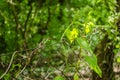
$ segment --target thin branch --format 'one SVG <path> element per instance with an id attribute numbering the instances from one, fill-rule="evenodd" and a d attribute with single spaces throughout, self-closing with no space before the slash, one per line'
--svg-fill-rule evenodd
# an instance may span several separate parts
<path id="1" fill-rule="evenodd" d="M 49 40 L 48 39 L 46 40 L 41 41 L 37 47 L 33 49 L 31 50 L 33 50 L 30 54 L 27 59 L 27 61 L 24 67 L 23 68 L 16 76 L 17 77 L 23 72 L 30 62 L 32 57 L 34 56 L 35 52 L 39 51 L 38 50 L 43 48 L 45 43 Z M 44 42 L 43 43 L 43 41 L 44 41 Z"/>
<path id="2" fill-rule="evenodd" d="M 1 80 L 8 72 L 13 62 L 13 61 L 15 54 L 19 51 L 15 51 L 12 55 L 10 62 L 6 70 L 0 77 Z"/>
<path id="3" fill-rule="evenodd" d="M 11 5 L 13 16 L 15 20 L 16 26 L 17 28 L 19 25 L 17 13 L 15 7 L 16 6 Z"/>
<path id="4" fill-rule="evenodd" d="M 28 59 L 28 61 L 21 71 L 20 70 L 20 74 L 19 72 L 18 75 L 16 77 L 20 75 L 22 73 L 29 63 L 31 59 L 35 53 L 37 50 L 38 52 L 38 50 L 43 48 L 45 43 L 49 40 L 48 39 L 44 40 L 46 39 L 43 39 L 36 48 L 28 49 L 27 50 L 27 51 L 32 50 L 33 50 L 30 54 L 27 59 Z M 7 68 L 5 72 L 0 76 L 0 80 L 7 74 L 13 62 L 14 57 L 16 53 L 26 51 L 24 50 L 22 51 L 15 51 L 12 55 L 11 59 Z"/>
<path id="5" fill-rule="evenodd" d="M 26 32 L 27 28 L 27 24 L 29 20 L 31 12 L 32 12 L 32 2 L 30 5 L 29 13 L 28 11 L 27 17 L 24 24 L 24 31 L 23 32 L 24 36 L 23 34 L 24 42 L 24 48 L 27 49 L 27 44 L 26 37 L 27 33 Z"/>
<path id="6" fill-rule="evenodd" d="M 51 17 L 50 7 L 48 7 L 48 15 L 47 22 L 45 26 L 45 29 L 47 29 L 50 21 Z"/>
<path id="7" fill-rule="evenodd" d="M 21 71 L 16 75 L 16 78 L 24 71 L 27 66 L 26 64 Z"/>
<path id="8" fill-rule="evenodd" d="M 32 5 L 31 3 L 29 11 L 27 15 L 27 17 L 24 24 L 24 28 L 25 28 L 24 32 L 25 32 L 27 28 L 27 24 L 29 20 L 31 12 L 32 12 Z"/>
<path id="9" fill-rule="evenodd" d="M 14 21 L 16 25 L 15 30 L 16 34 L 20 34 L 19 33 L 19 31 L 22 37 L 23 37 L 24 34 L 23 33 L 21 25 L 19 22 L 18 14 L 20 13 L 16 11 L 16 6 L 18 5 L 13 5 L 9 4 L 9 6 L 11 9 L 12 14 L 14 18 Z M 18 45 L 17 40 L 18 40 L 18 36 L 16 35 L 15 39 L 15 43 Z M 16 47 L 18 50 L 18 46 Z"/>
<path id="10" fill-rule="evenodd" d="M 29 55 L 28 58 L 28 62 L 25 64 L 28 65 L 31 61 L 31 60 L 35 54 L 35 52 L 36 52 L 41 49 L 43 49 L 45 44 L 48 40 L 48 39 L 45 40 L 44 38 L 38 45 L 38 47 L 33 50 Z"/>
<path id="11" fill-rule="evenodd" d="M 32 27 L 35 17 L 36 17 L 38 13 L 38 9 L 35 9 L 34 13 L 33 14 L 35 15 L 32 15 L 30 24 Z"/>

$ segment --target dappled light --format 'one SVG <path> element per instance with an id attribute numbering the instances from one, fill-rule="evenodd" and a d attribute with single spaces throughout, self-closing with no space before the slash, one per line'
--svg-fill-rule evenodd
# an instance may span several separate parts
<path id="1" fill-rule="evenodd" d="M 120 0 L 0 0 L 0 80 L 120 80 Z"/>

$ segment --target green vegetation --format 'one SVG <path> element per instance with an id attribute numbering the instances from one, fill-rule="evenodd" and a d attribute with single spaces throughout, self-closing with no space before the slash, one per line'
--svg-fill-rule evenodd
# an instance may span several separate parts
<path id="1" fill-rule="evenodd" d="M 120 63 L 120 54 L 119 56 L 120 48 L 120 1 L 118 0 L 0 0 L 0 79 L 5 80 L 84 80 L 87 78 L 94 80 L 117 80 L 116 75 L 114 69 L 113 63 Z M 86 67 L 88 71 L 84 74 L 83 72 Z"/>

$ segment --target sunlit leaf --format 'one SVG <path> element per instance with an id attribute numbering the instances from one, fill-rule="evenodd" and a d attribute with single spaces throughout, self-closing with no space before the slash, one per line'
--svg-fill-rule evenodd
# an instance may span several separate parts
<path id="1" fill-rule="evenodd" d="M 66 80 L 61 76 L 57 76 L 52 80 Z"/>
<path id="2" fill-rule="evenodd" d="M 79 78 L 78 73 L 75 73 L 74 76 L 74 80 L 79 80 Z"/>
<path id="3" fill-rule="evenodd" d="M 97 66 L 97 62 L 95 58 L 97 57 L 88 56 L 84 56 L 84 58 L 89 65 L 91 69 L 93 69 L 101 78 L 102 76 L 102 72 L 98 65 Z"/>
<path id="4" fill-rule="evenodd" d="M 77 38 L 77 41 L 78 43 L 82 48 L 83 49 L 87 52 L 83 54 L 83 56 L 87 63 L 89 64 L 90 68 L 94 70 L 101 78 L 102 76 L 102 72 L 97 64 L 97 58 L 95 54 L 94 54 L 92 50 L 89 46 L 89 45 L 86 40 L 81 38 Z M 87 55 L 87 53 L 88 53 L 88 54 Z"/>
<path id="5" fill-rule="evenodd" d="M 117 60 L 118 63 L 120 63 L 120 57 L 118 57 Z"/>

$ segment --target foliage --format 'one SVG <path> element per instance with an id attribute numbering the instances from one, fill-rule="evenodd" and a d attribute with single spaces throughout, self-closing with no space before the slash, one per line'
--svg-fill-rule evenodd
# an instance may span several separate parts
<path id="1" fill-rule="evenodd" d="M 65 80 L 63 77 L 59 76 L 58 76 L 53 79 L 55 80 Z"/>
<path id="2" fill-rule="evenodd" d="M 24 76 L 26 76 L 32 78 L 40 78 L 40 76 L 45 76 L 41 78 L 44 80 L 46 77 L 46 75 L 55 80 L 63 80 L 67 79 L 65 75 L 65 73 L 69 72 L 73 72 L 74 73 L 73 78 L 74 80 L 78 80 L 79 78 L 79 74 L 77 70 L 81 64 L 81 60 L 86 60 L 82 63 L 87 62 L 86 66 L 88 66 L 93 70 L 101 77 L 102 77 L 102 73 L 97 63 L 97 58 L 95 54 L 94 55 L 94 50 L 96 46 L 103 38 L 107 33 L 109 37 L 112 42 L 109 44 L 113 44 L 116 47 L 113 52 L 117 54 L 120 50 L 120 39 L 117 35 L 119 34 L 116 23 L 120 16 L 120 14 L 114 10 L 116 10 L 116 0 L 107 0 L 109 1 L 103 0 L 85 0 L 87 1 L 81 0 L 53 0 L 55 1 L 49 0 L 21 0 L 23 1 L 15 0 L 0 0 L 0 58 L 0 68 L 4 70 L 0 70 L 0 74 L 1 76 L 4 72 L 6 73 L 4 77 L 2 78 L 6 80 L 11 79 L 16 79 L 20 80 L 27 77 Z M 51 72 L 57 69 L 54 68 L 61 68 L 62 66 L 63 71 L 62 76 L 58 76 L 60 75 L 59 73 L 57 77 L 55 73 Z M 11 62 L 10 62 L 13 57 L 15 59 Z M 117 58 L 117 61 L 120 62 L 119 58 Z M 5 72 L 7 67 L 9 70 Z M 73 66 L 72 70 L 71 66 Z M 64 65 L 64 70 L 63 68 Z"/>
<path id="3" fill-rule="evenodd" d="M 76 72 L 74 75 L 74 80 L 79 80 L 78 74 Z"/>

